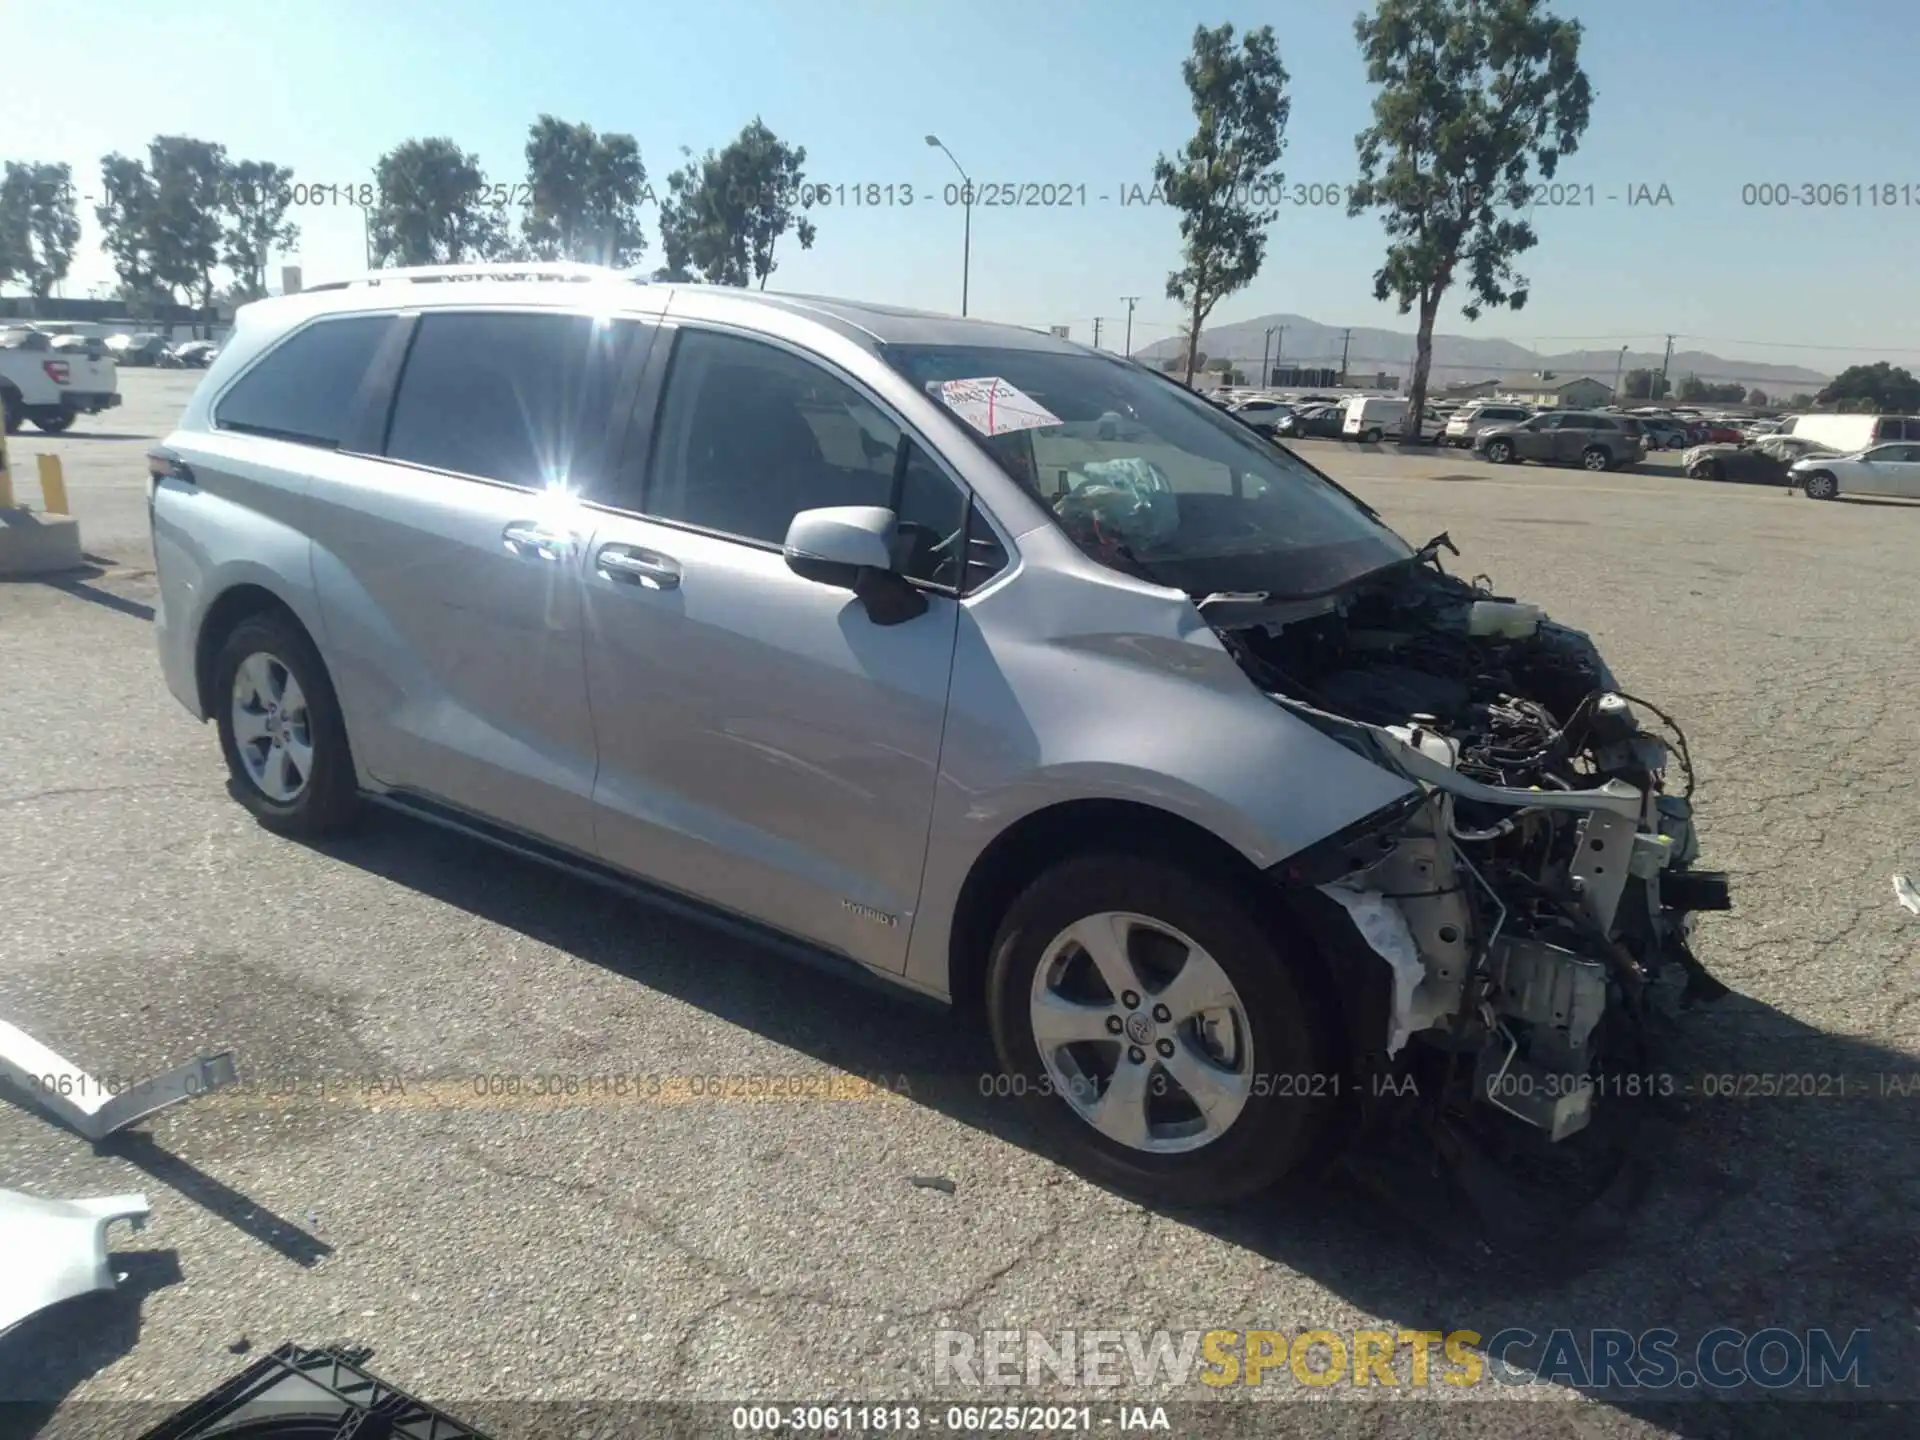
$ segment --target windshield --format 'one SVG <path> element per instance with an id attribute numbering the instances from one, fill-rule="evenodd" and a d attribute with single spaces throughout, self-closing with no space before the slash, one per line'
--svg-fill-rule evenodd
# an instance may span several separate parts
<path id="1" fill-rule="evenodd" d="M 1200 596 L 1221 591 L 1264 592 L 1290 598 L 1321 594 L 1414 554 L 1411 548 L 1361 503 L 1309 467 L 1183 388 L 1123 360 L 1087 354 L 989 347 L 886 346 L 882 351 L 889 364 L 948 407 L 1005 472 L 1035 495 L 1087 555 Z M 998 408 L 981 403 L 990 391 Z"/>

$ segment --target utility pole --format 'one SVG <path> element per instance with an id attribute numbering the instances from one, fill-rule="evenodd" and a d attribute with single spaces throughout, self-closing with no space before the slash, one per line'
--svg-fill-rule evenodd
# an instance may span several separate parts
<path id="1" fill-rule="evenodd" d="M 1664 400 L 1667 387 L 1668 371 L 1672 353 L 1675 336 L 1669 333 L 1666 337 L 1666 345 L 1658 383 L 1655 388 L 1657 392 L 1653 397 L 1654 403 L 1659 403 Z"/>
<path id="2" fill-rule="evenodd" d="M 1348 328 L 1344 331 L 1343 340 L 1342 361 L 1340 371 L 1340 383 L 1344 386 L 1346 382 L 1350 341 L 1352 330 Z"/>
<path id="3" fill-rule="evenodd" d="M 1093 319 L 1093 333 L 1092 344 L 1094 349 L 1099 349 L 1102 329 L 1102 317 L 1096 316 Z"/>
<path id="4" fill-rule="evenodd" d="M 1131 358 L 1131 328 L 1134 309 L 1140 297 L 1128 296 L 1122 298 L 1127 306 L 1125 348 L 1126 355 Z"/>

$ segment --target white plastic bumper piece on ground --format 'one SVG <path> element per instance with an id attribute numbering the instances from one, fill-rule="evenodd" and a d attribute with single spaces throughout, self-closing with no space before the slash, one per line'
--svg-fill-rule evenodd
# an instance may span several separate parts
<path id="1" fill-rule="evenodd" d="M 76 1200 L 48 1200 L 0 1189 L 0 1334 L 49 1305 L 95 1291 L 112 1290 L 117 1283 L 107 1257 L 107 1226 L 118 1220 L 130 1221 L 135 1230 L 143 1228 L 150 1212 L 145 1195 L 136 1194 Z"/>
<path id="2" fill-rule="evenodd" d="M 238 1077 L 232 1050 L 203 1057 L 139 1084 L 118 1088 L 94 1078 L 11 1023 L 0 1021 L 0 1080 L 19 1096 L 47 1109 L 82 1136 L 96 1141 L 168 1106 L 235 1082 Z"/>

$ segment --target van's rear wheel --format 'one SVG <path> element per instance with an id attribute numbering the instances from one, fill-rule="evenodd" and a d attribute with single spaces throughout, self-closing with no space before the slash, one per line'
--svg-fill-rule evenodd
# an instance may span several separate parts
<path id="1" fill-rule="evenodd" d="M 288 618 L 266 612 L 246 617 L 227 635 L 214 662 L 212 694 L 220 741 L 230 774 L 232 794 L 268 829 L 288 835 L 319 836 L 342 828 L 357 812 L 357 783 L 344 723 L 325 665 L 305 632 Z"/>
<path id="2" fill-rule="evenodd" d="M 988 1003 L 995 1046 L 1010 1091 L 1079 1170 L 1163 1204 L 1210 1204 L 1239 1199 L 1271 1186 L 1314 1149 L 1337 1096 L 1338 1080 L 1329 1073 L 1327 1031 L 1283 944 L 1239 894 L 1165 861 L 1119 854 L 1071 858 L 1045 873 L 1015 902 L 1000 929 L 988 978 Z"/>

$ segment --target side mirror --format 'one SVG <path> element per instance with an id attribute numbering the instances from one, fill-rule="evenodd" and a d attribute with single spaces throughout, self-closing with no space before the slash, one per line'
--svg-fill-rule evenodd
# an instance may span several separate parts
<path id="1" fill-rule="evenodd" d="M 783 547 L 784 560 L 793 572 L 810 581 L 850 590 L 861 600 L 875 624 L 894 625 L 916 617 L 928 609 L 927 597 L 895 571 L 891 543 L 897 524 L 895 513 L 886 507 L 846 506 L 810 509 L 799 512 L 792 518 Z"/>

